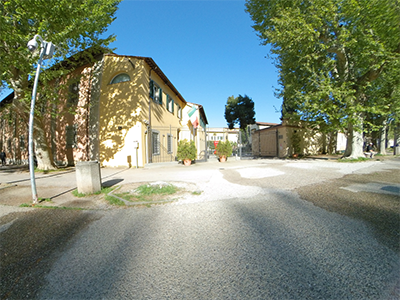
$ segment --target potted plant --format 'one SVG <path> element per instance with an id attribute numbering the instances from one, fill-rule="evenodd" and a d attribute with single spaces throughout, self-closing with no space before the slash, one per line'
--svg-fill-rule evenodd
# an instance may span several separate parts
<path id="1" fill-rule="evenodd" d="M 197 150 L 194 141 L 189 141 L 186 139 L 179 141 L 178 145 L 177 154 L 177 159 L 181 161 L 187 166 L 191 165 L 192 160 L 195 160 L 197 157 Z"/>
<path id="2" fill-rule="evenodd" d="M 216 151 L 218 157 L 220 162 L 224 162 L 228 159 L 226 158 L 232 155 L 232 146 L 230 142 L 229 141 L 225 141 L 225 142 L 220 141 L 217 146 Z"/>

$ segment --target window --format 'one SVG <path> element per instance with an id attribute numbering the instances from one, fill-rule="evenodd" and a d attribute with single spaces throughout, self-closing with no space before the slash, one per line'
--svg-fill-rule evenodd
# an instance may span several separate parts
<path id="1" fill-rule="evenodd" d="M 178 103 L 177 105 L 177 116 L 180 120 L 182 117 L 182 109 Z"/>
<path id="2" fill-rule="evenodd" d="M 78 106 L 79 96 L 79 90 L 80 86 L 79 82 L 75 82 L 69 86 L 68 97 L 67 101 L 68 107 Z"/>
<path id="3" fill-rule="evenodd" d="M 114 84 L 124 82 L 130 81 L 131 80 L 129 75 L 125 73 L 122 73 L 117 75 L 111 80 L 110 84 Z"/>
<path id="4" fill-rule="evenodd" d="M 150 80 L 150 88 L 149 95 L 154 101 L 155 102 L 159 104 L 162 104 L 162 89 L 152 80 Z"/>
<path id="5" fill-rule="evenodd" d="M 167 109 L 169 112 L 174 113 L 174 100 L 168 95 L 167 94 L 167 99 L 166 103 Z"/>
<path id="6" fill-rule="evenodd" d="M 26 136 L 22 135 L 20 137 L 20 148 L 22 151 L 25 147 L 25 137 Z"/>
<path id="7" fill-rule="evenodd" d="M 168 134 L 167 137 L 167 149 L 168 153 L 172 153 L 173 151 L 172 143 L 173 139 L 173 136 L 170 134 Z"/>
<path id="8" fill-rule="evenodd" d="M 152 154 L 155 155 L 159 155 L 160 153 L 160 147 L 159 132 L 154 132 L 153 130 L 152 135 Z"/>
<path id="9" fill-rule="evenodd" d="M 66 126 L 66 149 L 76 147 L 77 143 L 76 126 Z"/>

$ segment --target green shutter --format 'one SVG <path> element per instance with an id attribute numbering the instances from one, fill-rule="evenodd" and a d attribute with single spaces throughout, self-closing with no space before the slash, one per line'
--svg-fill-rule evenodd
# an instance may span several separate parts
<path id="1" fill-rule="evenodd" d="M 153 80 L 150 80 L 149 85 L 149 94 L 150 98 L 152 98 L 153 100 L 154 94 L 154 85 Z"/>
<path id="2" fill-rule="evenodd" d="M 159 88 L 159 104 L 162 104 L 162 96 L 163 92 L 162 94 L 162 90 L 163 89 Z"/>
<path id="3" fill-rule="evenodd" d="M 171 99 L 172 105 L 171 104 L 172 108 L 172 113 L 174 113 L 174 101 L 175 100 Z"/>
<path id="4" fill-rule="evenodd" d="M 169 106 L 170 98 L 168 94 L 167 93 L 166 105 L 166 109 L 169 110 Z"/>

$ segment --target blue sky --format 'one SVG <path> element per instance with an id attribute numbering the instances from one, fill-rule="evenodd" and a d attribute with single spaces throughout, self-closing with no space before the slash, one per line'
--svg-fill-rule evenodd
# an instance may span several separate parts
<path id="1" fill-rule="evenodd" d="M 209 127 L 227 127 L 224 115 L 225 105 L 229 96 L 248 95 L 255 103 L 256 121 L 279 123 L 280 114 L 281 100 L 274 97 L 274 88 L 278 87 L 277 81 L 278 73 L 271 59 L 265 58 L 269 53 L 269 47 L 261 46 L 258 36 L 251 26 L 253 25 L 249 14 L 245 12 L 245 1 L 235 0 L 141 0 L 122 0 L 116 15 L 117 19 L 109 26 L 107 34 L 115 34 L 117 39 L 111 46 L 116 54 L 152 57 L 154 60 L 186 100 L 203 105 L 207 116 Z"/>

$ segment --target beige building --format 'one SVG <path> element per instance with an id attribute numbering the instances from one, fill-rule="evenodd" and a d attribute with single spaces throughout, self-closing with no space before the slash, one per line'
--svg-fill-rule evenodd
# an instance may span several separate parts
<path id="1" fill-rule="evenodd" d="M 239 129 L 237 128 L 231 129 L 223 127 L 211 127 L 206 131 L 208 131 L 207 138 L 208 141 L 227 141 L 227 140 L 234 143 L 238 143 L 239 139 Z"/>
<path id="2" fill-rule="evenodd" d="M 277 124 L 268 126 L 263 129 L 252 131 L 252 152 L 254 157 L 278 157 L 280 158 L 303 155 L 314 155 L 328 152 L 329 153 L 335 152 L 340 144 L 337 143 L 337 138 L 336 134 L 327 135 L 320 132 L 316 129 L 311 127 L 307 122 L 300 122 L 297 124 L 292 124 L 287 120 L 283 120 L 282 124 Z"/>
<path id="3" fill-rule="evenodd" d="M 62 62 L 71 67 L 68 75 L 57 80 L 58 84 L 62 83 L 66 87 L 59 91 L 59 99 L 56 110 L 60 112 L 56 117 L 51 115 L 48 107 L 46 124 L 47 142 L 58 165 L 72 165 L 78 161 L 97 160 L 102 166 L 117 167 L 142 167 L 147 163 L 175 161 L 178 141 L 182 138 L 187 138 L 186 130 L 190 139 L 195 139 L 200 152 L 205 150 L 205 131 L 207 120 L 203 107 L 196 103 L 199 125 L 192 131 L 193 124 L 188 123 L 187 110 L 195 104 L 188 105 L 186 101 L 152 58 L 105 53 L 102 49 L 89 49 L 72 57 L 69 61 L 74 63 Z M 1 146 L 6 146 L 9 156 L 15 157 L 14 162 L 27 161 L 27 136 L 18 132 L 26 132 L 26 128 L 20 126 L 19 117 L 11 118 L 9 127 L 3 126 Z M 11 104 L 13 96 L 11 95 L 0 103 L 0 112 L 2 116 L 12 114 Z M 20 141 L 17 140 L 16 135 L 25 137 Z"/>

